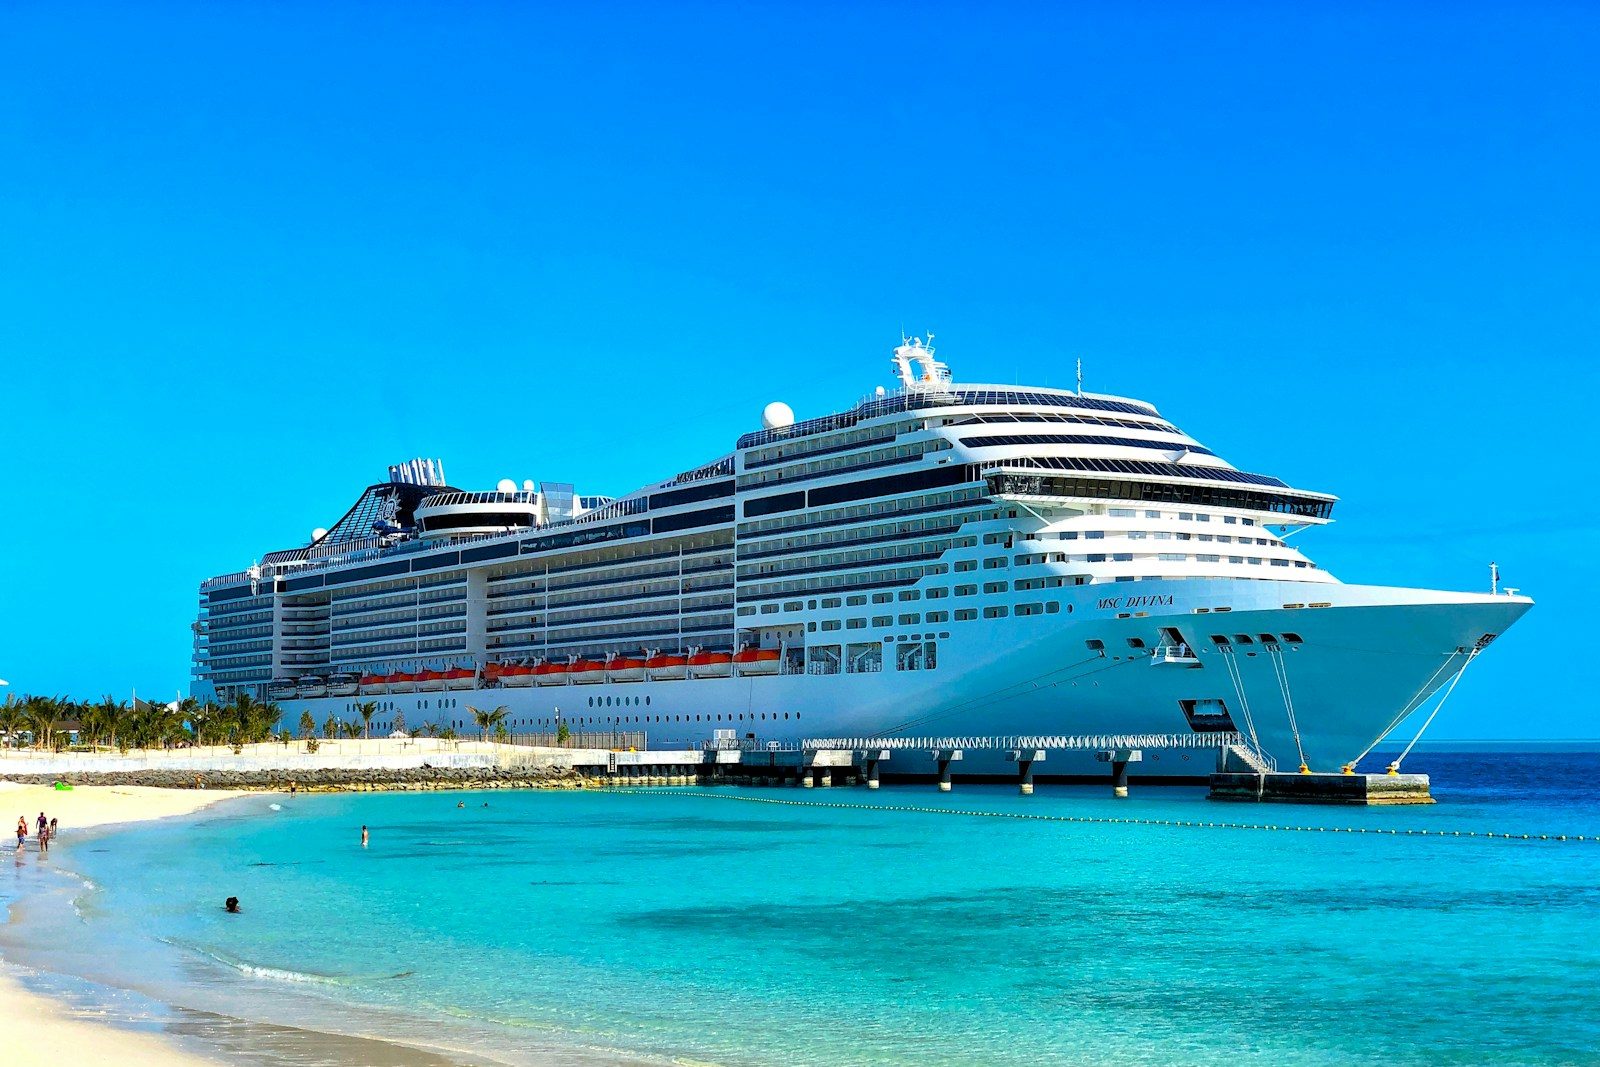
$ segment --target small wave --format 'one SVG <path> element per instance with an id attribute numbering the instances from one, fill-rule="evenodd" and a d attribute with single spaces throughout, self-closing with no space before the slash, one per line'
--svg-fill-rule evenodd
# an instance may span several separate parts
<path id="1" fill-rule="evenodd" d="M 304 984 L 334 986 L 350 986 L 371 982 L 408 978 L 416 973 L 410 970 L 390 974 L 374 975 L 332 975 L 259 965 L 236 959 L 201 947 L 163 938 L 163 942 L 179 949 L 199 955 L 246 976 L 268 980 Z"/>

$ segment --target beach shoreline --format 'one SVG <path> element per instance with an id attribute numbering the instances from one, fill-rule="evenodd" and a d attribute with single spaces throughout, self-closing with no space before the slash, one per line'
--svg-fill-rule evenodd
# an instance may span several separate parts
<path id="1" fill-rule="evenodd" d="M 76 1059 L 91 1062 L 117 1062 L 124 1067 L 198 1067 L 228 1061 L 198 1055 L 164 1035 L 136 1031 L 75 1008 L 69 1008 L 28 988 L 25 978 L 33 971 L 0 957 L 0 1016 L 10 1021 L 12 1032 L 6 1059 L 16 1067 L 49 1067 Z M 36 810 L 54 815 L 74 841 L 85 830 L 103 831 L 152 820 L 189 816 L 245 793 L 227 790 L 175 790 L 136 786 L 79 787 L 60 791 L 49 786 L 0 782 L 0 804 L 8 804 L 30 820 L 29 850 L 38 848 L 31 826 Z"/>
<path id="2" fill-rule="evenodd" d="M 275 793 L 259 786 L 241 789 L 167 788 L 133 785 L 75 785 L 70 791 L 0 779 L 0 812 L 7 800 L 30 821 L 23 861 L 40 859 L 33 821 L 40 810 L 58 818 L 68 846 L 52 840 L 51 867 L 65 878 L 56 884 L 34 883 L 0 902 L 5 907 L 8 945 L 0 942 L 0 1014 L 12 1023 L 5 1059 L 8 1067 L 53 1067 L 65 1061 L 118 1062 L 120 1067 L 213 1067 L 246 1064 L 344 1063 L 369 1067 L 499 1067 L 504 1061 L 462 1042 L 415 1042 L 350 1026 L 296 1025 L 284 1018 L 222 1014 L 81 972 L 70 963 L 60 966 L 49 946 L 23 932 L 41 908 L 58 908 L 80 891 L 85 877 L 71 866 L 70 854 L 108 834 L 157 822 L 176 822 L 226 814 L 221 806 L 253 797 L 263 806 Z M 370 785 L 354 784 L 321 792 L 366 792 Z M 555 1054 L 550 1062 L 594 1062 Z M 473 787 L 449 782 L 437 788 L 462 790 Z M 620 1056 L 615 1062 L 645 1062 Z M 65 877 L 79 882 L 70 890 Z M 0 857 L 10 849 L 0 842 Z"/>

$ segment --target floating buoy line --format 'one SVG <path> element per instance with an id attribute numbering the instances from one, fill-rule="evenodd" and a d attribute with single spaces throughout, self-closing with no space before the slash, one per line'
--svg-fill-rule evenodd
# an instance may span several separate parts
<path id="1" fill-rule="evenodd" d="M 614 788 L 604 791 L 609 794 L 669 796 L 812 808 L 842 809 L 869 812 L 893 812 L 1072 823 L 1314 833 L 1368 834 L 1377 836 L 1451 838 L 1485 838 L 1501 840 L 1600 843 L 1600 835 L 1534 834 L 1497 833 L 1484 831 L 1305 826 L 1281 824 L 1258 824 L 1221 821 L 1081 816 L 901 805 L 876 805 L 823 801 L 744 796 L 715 792 Z"/>

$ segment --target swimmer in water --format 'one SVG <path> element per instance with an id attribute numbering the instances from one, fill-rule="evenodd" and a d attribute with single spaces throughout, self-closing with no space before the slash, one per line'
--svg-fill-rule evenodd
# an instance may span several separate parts
<path id="1" fill-rule="evenodd" d="M 240 913 L 239 897 L 231 896 L 226 899 L 224 907 L 226 912 L 233 914 Z"/>
<path id="2" fill-rule="evenodd" d="M 369 841 L 369 833 L 367 825 L 363 825 L 361 828 L 361 846 L 364 848 L 368 847 Z"/>

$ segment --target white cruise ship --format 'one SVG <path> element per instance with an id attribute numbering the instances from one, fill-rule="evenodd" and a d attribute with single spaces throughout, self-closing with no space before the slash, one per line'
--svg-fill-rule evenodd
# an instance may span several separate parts
<path id="1" fill-rule="evenodd" d="M 1524 596 L 1342 584 L 1290 544 L 1289 534 L 1329 522 L 1336 498 L 1233 467 L 1138 399 L 1051 389 L 956 384 L 929 345 L 910 339 L 893 352 L 897 385 L 837 414 L 797 422 L 780 402 L 726 456 L 620 497 L 578 495 L 571 484 L 502 481 L 493 493 L 453 489 L 435 460 L 400 464 L 306 546 L 269 554 L 249 569 L 203 582 L 195 644 L 195 696 L 225 699 L 244 693 L 279 703 L 291 730 L 308 710 L 315 721 L 358 718 L 361 703 L 376 703 L 372 729 L 472 728 L 470 707 L 503 707 L 513 735 L 573 731 L 643 733 L 653 748 L 727 741 L 756 746 L 821 738 L 1038 737 L 1101 735 L 1239 735 L 1276 766 L 1336 770 L 1458 678 L 1468 662 L 1532 605 Z M 1203 774 L 1209 756 L 1185 751 L 1146 772 Z M 964 774 L 1002 771 L 999 750 L 968 754 Z M 892 770 L 916 773 L 931 757 L 907 747 Z M 1088 772 L 1067 757 L 1051 773 Z"/>

